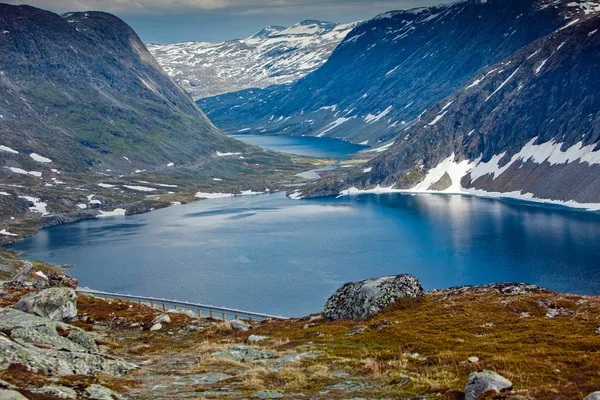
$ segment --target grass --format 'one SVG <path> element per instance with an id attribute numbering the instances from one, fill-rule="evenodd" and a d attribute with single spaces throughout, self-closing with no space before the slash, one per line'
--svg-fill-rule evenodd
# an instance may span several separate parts
<path id="1" fill-rule="evenodd" d="M 185 315 L 171 314 L 172 323 L 162 330 L 150 333 L 151 320 L 161 312 L 147 306 L 119 300 L 108 301 L 81 295 L 77 301 L 81 318 L 74 325 L 105 335 L 98 343 L 112 354 L 130 360 L 150 360 L 163 368 L 165 376 L 221 372 L 233 377 L 200 390 L 212 390 L 231 386 L 243 397 L 262 389 L 278 390 L 289 396 L 317 396 L 325 389 L 330 399 L 353 397 L 382 398 L 417 398 L 425 396 L 459 400 L 469 373 L 483 369 L 493 370 L 511 380 L 516 391 L 501 398 L 564 399 L 582 398 L 600 388 L 600 335 L 595 332 L 600 324 L 600 298 L 565 295 L 543 292 L 520 295 L 502 295 L 493 291 L 468 291 L 464 293 L 431 292 L 419 300 L 400 300 L 373 318 L 362 321 L 344 321 L 330 322 L 306 318 L 258 323 L 250 332 L 236 332 L 226 323 L 215 320 L 203 331 L 188 331 L 183 329 L 193 321 Z M 280 354 L 310 350 L 317 356 L 286 364 L 279 370 L 273 370 L 268 364 L 236 361 L 212 357 L 212 353 L 242 342 L 251 334 L 268 336 L 268 340 L 252 346 Z M 154 370 L 141 369 L 131 376 L 119 378 L 97 377 L 93 380 L 124 393 L 143 386 L 144 375 L 158 373 Z M 92 378 L 64 377 L 72 385 L 82 385 Z M 189 361 L 186 366 L 173 369 L 168 361 L 178 359 Z M 11 377 L 5 370 L 0 378 L 17 383 L 26 378 Z M 468 362 L 471 356 L 479 357 L 479 362 Z M 14 302 L 18 295 L 3 301 Z M 331 389 L 346 384 L 346 389 Z"/>

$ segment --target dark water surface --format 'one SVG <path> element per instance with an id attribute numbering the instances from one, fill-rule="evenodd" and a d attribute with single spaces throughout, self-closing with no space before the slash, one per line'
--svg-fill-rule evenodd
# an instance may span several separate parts
<path id="1" fill-rule="evenodd" d="M 334 138 L 302 136 L 271 136 L 247 134 L 233 134 L 229 137 L 272 150 L 302 156 L 309 156 L 321 158 L 333 158 L 340 159 L 367 148 L 367 146 L 358 145 L 342 141 Z"/>
<path id="2" fill-rule="evenodd" d="M 11 248 L 25 251 L 24 257 L 55 263 L 71 263 L 75 266 L 70 272 L 80 279 L 82 285 L 102 290 L 199 302 L 296 317 L 319 311 L 327 297 L 340 285 L 349 281 L 400 273 L 412 273 L 420 279 L 426 289 L 506 281 L 521 281 L 538 284 L 558 291 L 600 295 L 600 215 L 524 205 L 470 197 L 435 195 L 368 195 L 335 199 L 292 201 L 279 194 L 207 200 L 141 215 L 84 221 L 46 229 Z"/>

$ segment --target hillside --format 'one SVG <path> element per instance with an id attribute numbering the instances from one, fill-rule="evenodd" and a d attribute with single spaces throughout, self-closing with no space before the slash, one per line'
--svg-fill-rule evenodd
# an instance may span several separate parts
<path id="1" fill-rule="evenodd" d="M 326 61 L 335 48 L 357 24 L 338 24 L 320 21 L 306 20 L 287 28 L 279 26 L 269 26 L 246 39 L 221 42 L 189 42 L 163 45 L 149 44 L 148 48 L 163 68 L 176 82 L 196 99 L 252 88 L 263 88 L 277 84 L 286 84 L 297 80 L 314 71 Z"/>
<path id="2" fill-rule="evenodd" d="M 8 390 L 18 391 L 29 399 L 87 398 L 91 399 L 120 398 L 152 399 L 161 398 L 301 398 L 324 399 L 377 398 L 462 400 L 473 393 L 465 384 L 478 370 L 494 371 L 510 381 L 512 389 L 480 398 L 495 399 L 581 399 L 600 388 L 598 369 L 600 302 L 599 298 L 558 294 L 527 284 L 493 284 L 476 287 L 462 287 L 426 292 L 416 298 L 401 298 L 371 317 L 360 320 L 327 321 L 319 314 L 296 319 L 255 322 L 228 321 L 194 316 L 194 310 L 162 310 L 145 305 L 118 300 L 105 300 L 79 293 L 74 310 L 69 299 L 61 310 L 70 314 L 62 322 L 26 313 L 20 300 L 35 288 L 4 288 L 0 300 L 0 397 Z M 68 293 L 70 289 L 57 289 L 61 293 Z M 49 268 L 39 262 L 36 267 Z M 40 303 L 45 297 L 36 295 Z"/>
<path id="3" fill-rule="evenodd" d="M 526 46 L 501 62 L 484 70 L 462 88 L 423 114 L 420 121 L 405 131 L 392 147 L 370 162 L 334 179 L 322 182 L 307 190 L 311 195 L 347 193 L 359 193 L 363 189 L 381 192 L 405 189 L 412 192 L 433 191 L 501 196 L 549 202 L 577 207 L 597 209 L 600 202 L 599 180 L 600 98 L 596 89 L 600 84 L 597 72 L 600 67 L 600 14 L 592 13 L 567 23 L 559 30 Z"/>
<path id="4" fill-rule="evenodd" d="M 484 69 L 510 56 L 524 46 L 560 28 L 567 22 L 598 8 L 597 2 L 583 1 L 515 0 L 468 0 L 447 5 L 386 13 L 359 25 L 346 37 L 323 66 L 313 73 L 291 85 L 276 86 L 263 90 L 250 90 L 201 100 L 199 103 L 217 126 L 229 132 L 251 128 L 253 133 L 327 136 L 339 138 L 376 147 L 388 142 L 416 123 L 423 113 L 464 85 Z"/>
<path id="5" fill-rule="evenodd" d="M 212 189 L 238 194 L 243 190 L 262 191 L 294 178 L 294 174 L 306 168 L 292 158 L 233 140 L 221 133 L 207 118 L 188 95 L 172 81 L 156 62 L 132 29 L 117 17 L 99 12 L 71 13 L 62 16 L 32 7 L 0 4 L 0 106 L 0 243 L 17 240 L 43 226 L 96 216 L 139 212 L 193 199 L 195 192 Z"/>

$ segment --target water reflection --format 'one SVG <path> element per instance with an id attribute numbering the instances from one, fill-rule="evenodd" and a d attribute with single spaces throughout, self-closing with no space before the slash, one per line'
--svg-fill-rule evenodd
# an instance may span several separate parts
<path id="1" fill-rule="evenodd" d="M 527 281 L 565 292 L 600 294 L 600 282 L 596 278 L 600 270 L 600 215 L 530 206 L 469 197 L 433 195 L 387 195 L 301 201 L 288 200 L 281 194 L 208 200 L 130 217 L 88 221 L 50 228 L 13 247 L 27 252 L 24 256 L 57 263 L 70 263 L 76 266 L 72 271 L 84 285 L 106 290 L 182 299 L 287 315 L 300 315 L 318 311 L 328 296 L 340 285 L 348 281 L 400 273 L 414 273 L 427 289 L 504 281 Z"/>

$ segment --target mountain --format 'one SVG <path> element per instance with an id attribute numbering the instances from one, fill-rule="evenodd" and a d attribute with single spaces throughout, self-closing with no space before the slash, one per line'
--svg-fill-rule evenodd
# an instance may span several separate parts
<path id="1" fill-rule="evenodd" d="M 563 26 L 550 34 L 525 46 L 506 59 L 485 69 L 456 92 L 427 111 L 415 125 L 407 129 L 388 150 L 366 164 L 337 176 L 317 183 L 303 192 L 312 196 L 345 193 L 406 191 L 415 192 L 440 191 L 540 201 L 600 210 L 600 73 L 600 4 L 587 2 L 583 12 L 564 21 Z"/>
<path id="2" fill-rule="evenodd" d="M 244 146 L 229 139 L 217 130 L 186 93 L 166 75 L 131 28 L 114 16 L 100 12 L 72 13 L 62 16 L 31 7 L 0 5 L 0 23 L 4 30 L 0 34 L 0 99 L 0 144 L 18 152 L 1 152 L 2 160 L 6 166 L 26 169 L 49 165 L 30 158 L 28 154 L 35 153 L 53 161 L 53 166 L 72 171 L 101 170 L 130 171 L 133 165 L 138 169 L 175 162 L 179 164 L 193 162 L 219 148 L 240 149 Z"/>
<path id="3" fill-rule="evenodd" d="M 531 42 L 549 34 L 564 25 L 564 19 L 583 12 L 581 7 L 593 7 L 593 2 L 585 1 L 516 0 L 468 0 L 447 5 L 386 13 L 359 25 L 349 33 L 324 65 L 313 73 L 290 85 L 276 86 L 262 90 L 250 90 L 204 99 L 198 102 L 215 124 L 226 131 L 234 132 L 244 128 L 251 128 L 254 133 L 329 136 L 374 146 L 388 142 L 416 123 L 425 111 L 460 88 L 483 69 L 497 63 Z"/>
<path id="4" fill-rule="evenodd" d="M 174 80 L 196 99 L 251 88 L 264 88 L 271 85 L 289 83 L 305 76 L 319 67 L 325 62 L 335 48 L 357 24 L 338 24 L 327 22 L 307 20 L 286 28 L 279 26 L 269 26 L 246 39 L 221 42 L 190 42 L 164 45 L 150 44 L 148 48 L 157 60 Z"/>
<path id="5" fill-rule="evenodd" d="M 32 7 L 0 4 L 0 149 L 0 243 L 34 233 L 38 227 L 116 212 L 134 213 L 169 205 L 173 202 L 191 201 L 198 190 L 237 193 L 244 190 L 264 190 L 280 183 L 283 175 L 293 175 L 307 166 L 297 165 L 292 158 L 233 140 L 222 133 L 212 124 L 187 93 L 164 72 L 132 29 L 115 16 L 100 12 L 70 13 L 62 16 Z"/>

